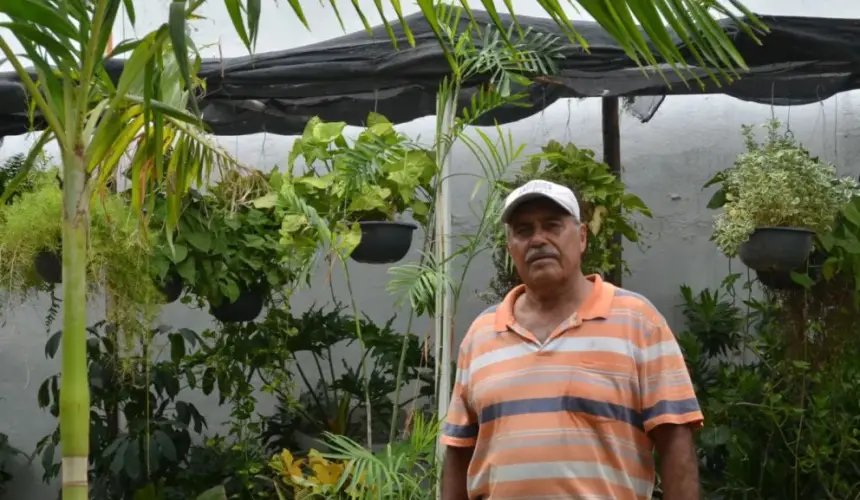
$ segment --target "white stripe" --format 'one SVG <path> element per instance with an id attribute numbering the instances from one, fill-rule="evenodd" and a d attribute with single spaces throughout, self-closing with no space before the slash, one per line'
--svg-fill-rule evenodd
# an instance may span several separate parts
<path id="1" fill-rule="evenodd" d="M 475 358 L 470 362 L 469 371 L 476 374 L 479 370 L 498 362 L 505 361 L 522 357 L 537 351 L 538 347 L 532 343 L 522 342 L 515 345 L 508 347 L 491 351 Z"/>
<path id="2" fill-rule="evenodd" d="M 664 341 L 653 345 L 642 350 L 632 342 L 621 338 L 603 337 L 560 337 L 544 347 L 544 350 L 556 352 L 604 352 L 627 356 L 639 364 L 653 361 L 665 356 L 681 356 L 679 345 L 674 340 Z"/>

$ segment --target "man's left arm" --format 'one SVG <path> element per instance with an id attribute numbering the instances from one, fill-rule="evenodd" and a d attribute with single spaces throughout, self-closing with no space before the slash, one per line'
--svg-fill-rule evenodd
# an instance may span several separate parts
<path id="1" fill-rule="evenodd" d="M 699 500 L 700 494 L 698 463 L 693 434 L 694 430 L 702 426 L 703 418 L 680 347 L 664 319 L 658 314 L 651 329 L 642 340 L 639 373 L 640 397 L 645 431 L 653 441 L 659 457 L 663 500 Z"/>

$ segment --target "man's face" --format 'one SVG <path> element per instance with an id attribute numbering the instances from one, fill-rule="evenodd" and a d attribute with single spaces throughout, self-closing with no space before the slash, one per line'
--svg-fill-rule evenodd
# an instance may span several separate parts
<path id="1" fill-rule="evenodd" d="M 537 199 L 522 204 L 509 218 L 507 237 L 507 247 L 522 281 L 529 285 L 538 285 L 551 284 L 565 281 L 580 271 L 582 253 L 586 250 L 587 232 L 584 226 L 551 200 Z"/>

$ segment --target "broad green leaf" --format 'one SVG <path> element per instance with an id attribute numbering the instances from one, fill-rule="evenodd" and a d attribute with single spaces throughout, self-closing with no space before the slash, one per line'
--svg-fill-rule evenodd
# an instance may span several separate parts
<path id="1" fill-rule="evenodd" d="M 187 232 L 183 234 L 184 239 L 201 252 L 208 252 L 212 247 L 212 240 L 209 233 L 201 232 Z"/>
<path id="2" fill-rule="evenodd" d="M 856 227 L 860 228 L 860 211 L 854 203 L 850 203 L 844 207 L 843 213 L 848 220 Z"/>
<path id="3" fill-rule="evenodd" d="M 252 204 L 255 208 L 262 209 L 266 209 L 275 207 L 277 203 L 278 197 L 277 193 L 270 193 L 262 197 L 253 200 Z"/>
<path id="4" fill-rule="evenodd" d="M 185 260 L 188 255 L 188 248 L 184 245 L 179 243 L 175 243 L 173 247 L 173 252 L 171 256 L 172 261 L 177 264 Z"/>
<path id="5" fill-rule="evenodd" d="M 320 122 L 313 129 L 313 140 L 326 144 L 333 142 L 337 137 L 341 135 L 343 130 L 346 126 L 346 122 Z"/>
<path id="6" fill-rule="evenodd" d="M 202 494 L 197 497 L 196 500 L 227 500 L 227 495 L 224 486 L 218 486 L 208 490 Z"/>
<path id="7" fill-rule="evenodd" d="M 326 189 L 332 184 L 334 177 L 326 175 L 327 176 L 317 177 L 306 176 L 295 179 L 296 183 L 304 184 L 313 187 L 317 189 Z"/>

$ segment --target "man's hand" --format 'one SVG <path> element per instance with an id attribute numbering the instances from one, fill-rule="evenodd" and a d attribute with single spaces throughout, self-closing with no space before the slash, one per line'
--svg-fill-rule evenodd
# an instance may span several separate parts
<path id="1" fill-rule="evenodd" d="M 468 500 L 467 483 L 467 473 L 474 451 L 473 447 L 468 448 L 447 446 L 446 448 L 443 467 L 441 500 Z"/>
<path id="2" fill-rule="evenodd" d="M 699 464 L 694 441 L 692 428 L 685 425 L 664 424 L 654 428 L 650 434 L 659 455 L 661 480 L 664 500 L 700 500 L 700 489 L 698 469 Z"/>

